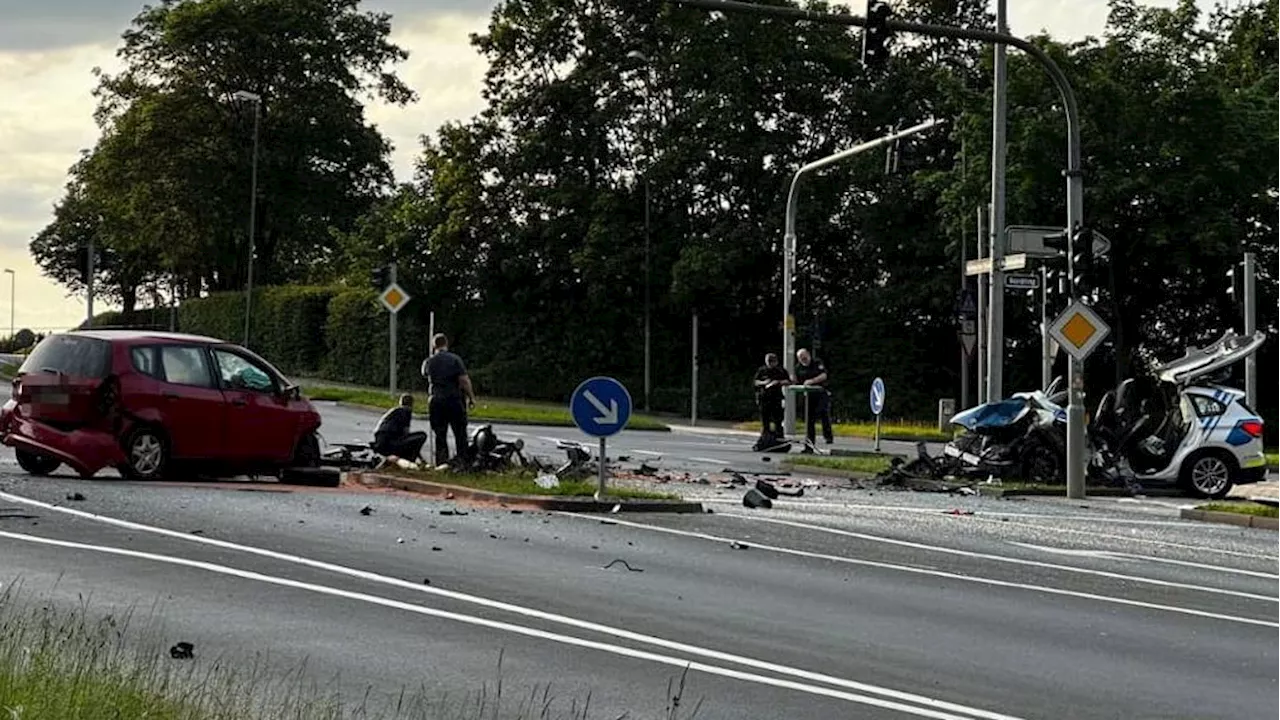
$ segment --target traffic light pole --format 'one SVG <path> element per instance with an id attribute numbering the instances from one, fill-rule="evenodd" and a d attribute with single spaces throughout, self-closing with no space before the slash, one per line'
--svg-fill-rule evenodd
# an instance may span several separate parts
<path id="1" fill-rule="evenodd" d="M 96 270 L 95 265 L 95 237 L 90 233 L 86 258 L 87 317 L 85 325 L 89 329 L 93 326 L 94 312 L 94 278 Z"/>
<path id="2" fill-rule="evenodd" d="M 394 398 L 397 392 L 397 312 L 389 312 L 389 361 L 390 395 Z M 394 286 L 397 281 L 397 270 L 395 262 L 389 264 L 389 274 L 390 284 Z"/>
<path id="3" fill-rule="evenodd" d="M 908 33 L 938 38 L 969 40 L 1012 46 L 1030 55 L 1045 69 L 1061 95 L 1067 122 L 1067 164 L 1066 171 L 1067 227 L 1072 238 L 1075 229 L 1083 224 L 1083 180 L 1078 102 L 1070 83 L 1059 67 L 1041 48 L 1026 40 L 1001 32 L 891 20 L 887 20 L 883 27 L 889 31 Z M 1084 422 L 1083 365 L 1073 359 L 1069 366 L 1070 387 L 1068 412 L 1067 475 L 1067 496 L 1073 498 L 1083 498 L 1086 461 L 1085 429 Z M 825 13 L 799 8 L 761 5 L 735 0 L 672 0 L 678 4 L 713 11 L 747 13 L 796 21 L 806 21 L 866 28 L 868 19 L 853 15 Z"/>
<path id="4" fill-rule="evenodd" d="M 1254 253 L 1246 252 L 1244 256 L 1243 267 L 1243 283 L 1244 328 L 1246 337 L 1251 338 L 1257 331 L 1256 302 L 1256 259 Z M 1245 359 L 1245 381 L 1246 401 L 1256 412 L 1258 396 L 1257 353 L 1252 353 Z"/>
<path id="5" fill-rule="evenodd" d="M 1002 265 L 1005 252 L 1005 206 L 1007 78 L 1006 73 L 1006 47 L 1002 44 L 996 44 L 994 50 L 993 121 L 991 164 L 991 207 L 989 227 L 992 264 L 990 275 L 990 298 L 987 370 L 987 402 L 997 402 L 1003 399 L 1003 387 L 1005 274 Z M 1007 33 L 1006 17 L 1007 0 L 996 0 L 996 28 L 999 33 Z"/>

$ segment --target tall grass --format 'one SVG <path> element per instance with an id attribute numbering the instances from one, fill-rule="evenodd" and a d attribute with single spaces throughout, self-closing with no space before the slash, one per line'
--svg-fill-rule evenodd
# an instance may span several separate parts
<path id="1" fill-rule="evenodd" d="M 501 652 L 495 679 L 472 692 L 453 697 L 421 686 L 389 697 L 368 688 L 358 698 L 342 697 L 337 680 L 320 684 L 310 677 L 305 663 L 290 670 L 274 667 L 263 654 L 248 662 L 234 658 L 203 658 L 197 645 L 195 659 L 173 659 L 169 651 L 171 642 L 154 612 L 140 626 L 132 608 L 122 613 L 94 614 L 83 597 L 78 608 L 58 609 L 51 603 L 33 602 L 13 585 L 0 593 L 0 720 L 348 720 L 591 720 L 591 695 L 561 699 L 550 684 L 513 692 L 503 680 Z M 688 720 L 696 717 L 701 702 L 684 714 L 685 675 L 669 683 L 665 710 L 661 715 L 619 716 L 625 718 L 655 717 L 664 720 Z"/>

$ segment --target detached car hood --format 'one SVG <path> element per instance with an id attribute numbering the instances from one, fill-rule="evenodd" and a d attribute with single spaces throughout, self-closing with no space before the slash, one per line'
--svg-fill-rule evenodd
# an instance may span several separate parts
<path id="1" fill-rule="evenodd" d="M 1153 373 L 1164 382 L 1184 386 L 1200 378 L 1220 370 L 1244 359 L 1258 350 L 1266 341 L 1266 333 L 1258 332 L 1251 336 L 1242 336 L 1228 330 L 1217 342 L 1202 348 L 1189 348 L 1186 355 L 1182 358 L 1153 367 Z"/>

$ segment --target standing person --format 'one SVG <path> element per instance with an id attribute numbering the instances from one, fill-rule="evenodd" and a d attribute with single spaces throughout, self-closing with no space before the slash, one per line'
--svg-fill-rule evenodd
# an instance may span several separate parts
<path id="1" fill-rule="evenodd" d="M 828 373 L 822 362 L 812 357 L 807 349 L 801 348 L 796 355 L 798 363 L 795 369 L 796 382 L 804 386 L 820 388 L 806 392 L 808 399 L 801 401 L 806 403 L 807 412 L 806 425 L 806 434 L 807 442 L 803 452 L 812 454 L 815 438 L 815 425 L 817 420 L 821 420 L 824 439 L 827 445 L 833 444 L 834 439 L 830 416 L 830 395 L 827 389 Z"/>
<path id="2" fill-rule="evenodd" d="M 422 374 L 429 380 L 429 422 L 435 438 L 435 464 L 439 466 L 447 463 L 449 459 L 447 440 L 449 429 L 453 433 L 455 441 L 455 455 L 465 461 L 469 460 L 467 432 L 467 411 L 474 406 L 474 393 L 465 365 L 459 356 L 449 351 L 447 335 L 440 333 L 433 336 L 431 356 L 422 363 Z"/>
<path id="3" fill-rule="evenodd" d="M 759 406 L 762 428 L 762 438 L 779 439 L 786 437 L 783 425 L 784 414 L 783 410 L 784 388 L 792 383 L 786 370 L 780 366 L 777 354 L 769 352 L 765 357 L 764 365 L 756 371 L 754 382 L 757 402 Z"/>
<path id="4" fill-rule="evenodd" d="M 397 407 L 388 410 L 380 420 L 375 430 L 373 447 L 374 451 L 385 457 L 394 456 L 414 462 L 419 462 L 423 446 L 427 440 L 427 434 L 421 431 L 411 432 L 412 414 L 414 399 L 411 394 L 401 394 Z"/>

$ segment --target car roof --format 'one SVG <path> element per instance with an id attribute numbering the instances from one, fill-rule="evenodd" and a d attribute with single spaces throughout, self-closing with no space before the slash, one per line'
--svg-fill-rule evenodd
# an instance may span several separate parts
<path id="1" fill-rule="evenodd" d="M 157 331 L 138 329 L 115 329 L 93 330 L 75 330 L 67 334 L 77 336 L 88 337 L 102 340 L 130 342 L 139 341 L 161 341 L 213 345 L 224 345 L 231 344 L 226 341 L 210 337 L 197 335 L 163 331 Z"/>

